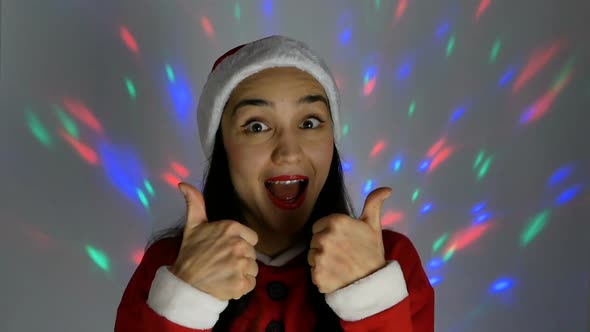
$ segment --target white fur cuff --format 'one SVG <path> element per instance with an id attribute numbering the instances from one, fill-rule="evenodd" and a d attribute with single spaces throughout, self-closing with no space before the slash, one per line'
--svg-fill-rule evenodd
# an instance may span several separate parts
<path id="1" fill-rule="evenodd" d="M 370 275 L 348 286 L 326 295 L 326 302 L 339 317 L 345 321 L 357 321 L 373 315 L 391 307 L 402 301 L 408 294 L 404 277 L 400 266 L 397 261 L 390 261 L 386 266 Z"/>
<path id="2" fill-rule="evenodd" d="M 158 314 L 179 325 L 195 329 L 209 329 L 213 327 L 219 318 L 219 314 L 227 307 L 229 301 L 222 301 L 210 295 L 195 288 L 178 278 L 168 270 L 168 266 L 161 266 L 157 271 L 151 286 L 147 302 L 148 306 L 152 308 Z"/>

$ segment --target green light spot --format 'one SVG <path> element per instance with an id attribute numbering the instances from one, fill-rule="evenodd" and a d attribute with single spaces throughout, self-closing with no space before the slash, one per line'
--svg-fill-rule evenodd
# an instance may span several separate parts
<path id="1" fill-rule="evenodd" d="M 573 59 L 569 61 L 568 62 L 561 71 L 557 78 L 556 79 L 552 87 L 553 90 L 556 90 L 560 88 L 564 83 L 564 82 L 570 74 L 574 63 Z"/>
<path id="2" fill-rule="evenodd" d="M 166 70 L 167 76 L 169 81 L 173 83 L 175 82 L 175 75 L 173 70 L 169 64 L 166 64 Z"/>
<path id="3" fill-rule="evenodd" d="M 473 167 L 474 171 L 479 165 L 485 156 L 485 150 L 481 150 L 478 154 L 474 163 Z"/>
<path id="4" fill-rule="evenodd" d="M 378 11 L 380 9 L 381 5 L 381 1 L 379 0 L 375 0 L 375 7 Z"/>
<path id="5" fill-rule="evenodd" d="M 444 244 L 448 238 L 448 233 L 445 233 L 437 239 L 434 243 L 432 248 L 433 252 L 434 253 L 438 251 Z"/>
<path id="6" fill-rule="evenodd" d="M 492 63 L 496 61 L 498 55 L 502 45 L 502 42 L 500 38 L 497 38 L 492 47 L 489 57 L 489 62 Z"/>
<path id="7" fill-rule="evenodd" d="M 241 10 L 240 5 L 237 1 L 234 7 L 234 16 L 238 22 L 239 20 L 240 22 L 241 14 Z"/>
<path id="8" fill-rule="evenodd" d="M 447 57 L 450 56 L 453 50 L 455 43 L 455 35 L 452 35 L 449 40 L 447 46 L 446 51 L 446 55 Z"/>
<path id="9" fill-rule="evenodd" d="M 36 139 L 42 144 L 46 146 L 52 146 L 52 139 L 49 132 L 41 122 L 37 116 L 27 106 L 26 111 L 27 123 L 29 128 Z"/>
<path id="10" fill-rule="evenodd" d="M 411 117 L 413 114 L 415 110 L 416 104 L 415 100 L 414 102 L 413 100 L 409 107 L 408 113 L 408 117 Z"/>
<path id="11" fill-rule="evenodd" d="M 528 224 L 525 229 L 521 234 L 520 241 L 521 246 L 525 247 L 542 231 L 546 224 L 550 215 L 550 210 L 547 209 L 535 216 Z"/>
<path id="12" fill-rule="evenodd" d="M 150 182 L 146 179 L 145 181 L 144 179 L 144 186 L 145 186 L 147 191 L 151 196 L 155 196 L 155 193 L 152 186 Z"/>
<path id="13" fill-rule="evenodd" d="M 342 135 L 345 136 L 348 134 L 349 130 L 349 126 L 348 124 L 344 124 L 343 128 L 342 129 Z"/>
<path id="14" fill-rule="evenodd" d="M 136 96 L 136 90 L 133 83 L 130 79 L 126 78 L 125 80 L 128 91 L 131 98 L 135 100 Z"/>
<path id="15" fill-rule="evenodd" d="M 103 252 L 91 246 L 86 245 L 85 247 L 87 252 L 87 253 L 96 265 L 104 271 L 109 271 L 109 260 L 106 254 Z"/>
<path id="16" fill-rule="evenodd" d="M 451 247 L 449 251 L 444 255 L 443 260 L 445 262 L 447 262 L 453 255 L 455 251 L 455 247 L 453 247 L 455 246 Z"/>
<path id="17" fill-rule="evenodd" d="M 487 173 L 491 164 L 493 157 L 491 156 L 489 156 L 485 161 L 479 171 L 477 176 L 478 180 L 481 180 Z"/>
<path id="18" fill-rule="evenodd" d="M 418 197 L 419 197 L 420 191 L 419 189 L 415 189 L 415 191 L 413 193 L 412 198 L 412 202 L 415 202 Z"/>
<path id="19" fill-rule="evenodd" d="M 57 114 L 58 117 L 62 125 L 65 129 L 68 134 L 73 137 L 77 139 L 79 139 L 79 132 L 77 127 L 75 123 L 59 106 L 54 104 L 52 107 Z"/>
<path id="20" fill-rule="evenodd" d="M 148 207 L 149 209 L 149 202 L 147 198 L 141 189 L 137 188 L 136 192 L 141 202 L 147 210 Z"/>

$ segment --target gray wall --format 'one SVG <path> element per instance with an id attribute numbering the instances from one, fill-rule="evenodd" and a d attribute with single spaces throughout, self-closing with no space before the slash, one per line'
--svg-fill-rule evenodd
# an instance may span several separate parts
<path id="1" fill-rule="evenodd" d="M 436 331 L 588 331 L 590 263 L 590 166 L 588 132 L 590 96 L 589 1 L 542 0 L 494 1 L 478 16 L 479 1 L 408 1 L 404 12 L 396 16 L 401 1 L 182 1 L 2 0 L 1 5 L 0 220 L 2 224 L 0 235 L 0 331 L 112 331 L 117 305 L 150 233 L 173 224 L 185 212 L 182 197 L 164 178 L 167 172 L 199 186 L 205 163 L 198 140 L 194 111 L 204 82 L 216 56 L 239 44 L 271 34 L 286 34 L 304 41 L 326 58 L 342 87 L 343 121 L 349 128 L 339 147 L 345 160 L 347 181 L 357 210 L 361 210 L 366 186 L 392 185 L 394 193 L 385 204 L 386 216 L 402 216 L 387 227 L 409 235 L 417 247 L 436 290 Z M 121 38 L 122 25 L 134 36 L 138 51 L 131 50 Z M 495 40 L 501 40 L 496 58 L 489 59 Z M 203 27 L 203 16 L 213 25 L 210 36 Z M 420 164 L 430 158 L 431 170 L 420 171 Z M 173 168 L 174 161 L 188 169 L 189 175 Z M 439 150 L 428 156 L 431 147 L 444 138 Z M 371 155 L 375 144 L 384 142 L 381 152 Z M 134 84 L 135 94 L 129 93 L 126 78 Z M 166 64 L 174 71 L 174 81 L 167 75 Z M 481 211 L 471 211 L 480 202 L 486 203 Z M 436 251 L 432 247 L 442 236 L 444 240 Z M 481 150 L 483 157 L 474 170 L 474 165 Z M 412 200 L 416 187 L 421 193 Z M 149 181 L 154 194 L 143 183 Z M 401 159 L 397 172 L 394 160 Z"/>

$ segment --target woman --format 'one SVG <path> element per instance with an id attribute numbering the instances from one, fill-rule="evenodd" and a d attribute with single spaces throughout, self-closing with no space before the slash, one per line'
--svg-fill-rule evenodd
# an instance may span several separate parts
<path id="1" fill-rule="evenodd" d="M 179 185 L 187 203 L 186 222 L 153 241 L 125 290 L 117 315 L 115 331 L 376 331 L 425 332 L 434 330 L 434 292 L 423 270 L 418 254 L 409 240 L 399 233 L 381 229 L 380 215 L 383 202 L 390 194 L 391 188 L 379 188 L 368 195 L 360 218 L 355 218 L 345 189 L 340 160 L 336 146 L 340 130 L 339 117 L 339 97 L 335 83 L 325 64 L 302 43 L 285 37 L 273 36 L 234 48 L 217 60 L 201 95 L 197 112 L 201 145 L 210 162 L 202 195 L 195 187 L 185 183 Z"/>

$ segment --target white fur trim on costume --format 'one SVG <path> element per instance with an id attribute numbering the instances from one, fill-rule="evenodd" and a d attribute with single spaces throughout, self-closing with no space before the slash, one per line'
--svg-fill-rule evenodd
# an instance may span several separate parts
<path id="1" fill-rule="evenodd" d="M 210 157 L 213 149 L 215 136 L 219 126 L 223 109 L 233 89 L 244 79 L 264 69 L 275 67 L 295 67 L 312 75 L 324 87 L 330 105 L 335 142 L 339 140 L 340 132 L 339 106 L 340 98 L 336 84 L 327 66 L 322 59 L 318 57 L 302 42 L 282 36 L 272 36 L 248 44 L 223 60 L 218 65 L 209 75 L 200 97 L 197 110 L 198 126 L 201 144 L 206 157 Z"/>
<path id="2" fill-rule="evenodd" d="M 209 329 L 213 327 L 219 318 L 220 313 L 228 306 L 229 301 L 223 301 L 216 298 L 191 286 L 178 278 L 168 270 L 168 266 L 161 266 L 157 271 L 154 279 L 152 282 L 148 298 L 147 303 L 156 313 L 179 325 L 195 329 Z"/>
<path id="3" fill-rule="evenodd" d="M 390 261 L 386 266 L 370 275 L 330 294 L 326 295 L 326 302 L 339 317 L 345 321 L 357 321 L 378 313 L 395 305 L 408 296 L 407 288 L 401 268 L 397 261 Z"/>

